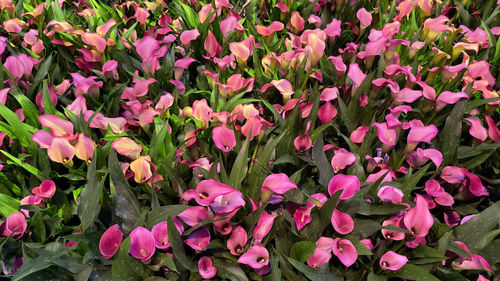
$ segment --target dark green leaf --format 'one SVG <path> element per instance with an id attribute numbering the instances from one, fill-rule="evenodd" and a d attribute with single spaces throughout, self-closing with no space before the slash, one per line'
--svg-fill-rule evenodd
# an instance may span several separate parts
<path id="1" fill-rule="evenodd" d="M 191 271 L 197 272 L 198 268 L 186 254 L 184 250 L 184 245 L 181 238 L 179 233 L 171 217 L 168 217 L 167 224 L 169 241 L 171 245 L 173 253 L 174 259 L 178 260 L 181 265 L 185 268 Z"/>
<path id="2" fill-rule="evenodd" d="M 402 268 L 395 272 L 390 274 L 390 276 L 395 277 L 405 278 L 406 279 L 418 281 L 438 281 L 440 280 L 433 275 L 429 272 L 429 271 L 422 267 L 410 264 L 405 264 Z"/>
<path id="3" fill-rule="evenodd" d="M 290 250 L 290 257 L 302 263 L 304 262 L 311 257 L 316 247 L 315 243 L 314 242 L 306 241 L 300 241 L 293 244 Z"/>
<path id="4" fill-rule="evenodd" d="M 94 219 L 96 218 L 100 211 L 101 206 L 99 201 L 100 195 L 104 185 L 104 180 L 99 181 L 97 178 L 96 165 L 97 161 L 95 152 L 93 160 L 88 170 L 87 175 L 88 182 L 86 186 L 83 190 L 79 197 L 80 202 L 78 208 L 78 215 L 80 219 L 82 227 L 82 231 L 84 231 L 93 224 Z"/>
<path id="5" fill-rule="evenodd" d="M 142 262 L 135 258 L 129 255 L 130 241 L 130 237 L 127 237 L 122 243 L 118 252 L 115 256 L 113 260 L 112 267 L 112 274 L 113 280 L 132 281 L 143 281 L 148 275 L 148 270 Z"/>

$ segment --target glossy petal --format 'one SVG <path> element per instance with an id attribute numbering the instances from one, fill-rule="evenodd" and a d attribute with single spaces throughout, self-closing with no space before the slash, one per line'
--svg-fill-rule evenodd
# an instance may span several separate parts
<path id="1" fill-rule="evenodd" d="M 383 255 L 382 256 L 379 263 L 382 269 L 387 270 L 395 271 L 399 269 L 403 266 L 408 262 L 408 258 L 404 255 L 400 255 L 392 251 L 388 251 Z"/>
<path id="2" fill-rule="evenodd" d="M 107 259 L 111 258 L 119 249 L 123 238 L 123 233 L 119 229 L 118 225 L 116 224 L 106 230 L 101 237 L 99 244 L 99 249 L 104 258 Z"/>

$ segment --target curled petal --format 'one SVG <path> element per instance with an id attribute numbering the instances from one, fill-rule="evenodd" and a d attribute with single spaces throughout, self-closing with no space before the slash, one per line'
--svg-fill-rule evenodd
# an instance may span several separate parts
<path id="1" fill-rule="evenodd" d="M 398 270 L 408 262 L 408 258 L 404 255 L 400 255 L 392 251 L 388 251 L 381 257 L 380 262 L 381 269 L 394 271 Z"/>
<path id="2" fill-rule="evenodd" d="M 119 229 L 117 224 L 115 224 L 107 229 L 103 234 L 101 237 L 99 244 L 99 249 L 104 258 L 107 259 L 111 258 L 119 249 L 123 238 L 123 233 Z"/>
<path id="3" fill-rule="evenodd" d="M 345 234 L 349 234 L 354 228 L 354 222 L 352 218 L 349 214 L 341 212 L 336 209 L 335 209 L 333 213 L 332 212 L 331 222 L 335 230 L 339 233 L 345 235 Z"/>
<path id="4" fill-rule="evenodd" d="M 269 254 L 266 248 L 262 246 L 256 245 L 252 247 L 249 250 L 239 258 L 237 262 L 239 263 L 246 264 L 255 269 L 259 269 L 269 264 Z"/>
<path id="5" fill-rule="evenodd" d="M 199 272 L 202 278 L 209 279 L 213 278 L 215 276 L 217 272 L 217 268 L 213 265 L 212 261 L 209 257 L 205 256 L 199 260 L 198 265 Z"/>
<path id="6" fill-rule="evenodd" d="M 332 249 L 333 253 L 346 267 L 350 267 L 357 260 L 358 256 L 358 254 L 354 246 L 350 240 L 344 239 L 336 238 L 333 245 Z"/>

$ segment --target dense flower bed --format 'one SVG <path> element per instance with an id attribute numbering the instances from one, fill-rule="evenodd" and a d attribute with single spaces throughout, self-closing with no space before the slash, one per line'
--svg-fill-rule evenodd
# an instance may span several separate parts
<path id="1" fill-rule="evenodd" d="M 500 190 L 500 108 L 500 1 L 494 0 L 335 0 L 162 1 L 64 1 L 0 0 L 0 146 L 0 244 L 3 275 L 13 280 L 239 280 L 488 280 L 500 276 Z"/>

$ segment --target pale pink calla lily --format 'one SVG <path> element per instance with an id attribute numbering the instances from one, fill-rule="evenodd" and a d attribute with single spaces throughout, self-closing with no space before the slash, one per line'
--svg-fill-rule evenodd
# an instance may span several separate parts
<path id="1" fill-rule="evenodd" d="M 82 133 L 80 133 L 78 137 L 77 142 L 75 146 L 75 156 L 80 159 L 84 161 L 88 164 L 92 163 L 92 159 L 94 154 L 95 144 L 93 140 L 86 136 Z"/>
<path id="2" fill-rule="evenodd" d="M 378 190 L 377 195 L 382 202 L 390 202 L 394 204 L 401 204 L 404 193 L 398 188 L 388 185 L 384 185 L 386 186 L 383 186 Z"/>
<path id="3" fill-rule="evenodd" d="M 109 259 L 119 250 L 123 237 L 123 233 L 119 229 L 118 224 L 115 224 L 106 230 L 101 237 L 99 244 L 99 249 L 101 253 L 105 259 Z"/>
<path id="4" fill-rule="evenodd" d="M 408 258 L 404 255 L 400 255 L 392 251 L 388 251 L 383 255 L 382 256 L 379 263 L 381 268 L 385 270 L 389 270 L 394 271 L 398 270 L 402 267 L 408 262 Z"/>
<path id="5" fill-rule="evenodd" d="M 111 147 L 115 149 L 118 153 L 119 154 L 127 157 L 130 159 L 134 160 L 138 158 L 142 150 L 142 146 L 138 144 L 134 141 L 131 139 L 127 137 L 121 137 L 117 139 L 111 144 Z"/>
<path id="6" fill-rule="evenodd" d="M 351 133 L 349 138 L 353 143 L 357 143 L 358 144 L 362 143 L 366 135 L 366 134 L 370 128 L 371 127 L 365 126 L 361 126 L 359 127 Z"/>
<path id="7" fill-rule="evenodd" d="M 130 163 L 130 168 L 134 174 L 134 180 L 138 183 L 144 183 L 150 179 L 153 175 L 151 168 L 151 159 L 149 155 L 147 156 L 141 156 L 139 157 L 135 160 Z"/>
<path id="8" fill-rule="evenodd" d="M 356 16 L 360 22 L 361 28 L 362 29 L 364 29 L 370 25 L 372 21 L 372 15 L 364 8 L 362 8 L 357 11 Z"/>
<path id="9" fill-rule="evenodd" d="M 72 159 L 75 154 L 76 149 L 71 145 L 67 138 L 61 137 L 56 137 L 52 139 L 52 141 L 47 152 L 50 159 L 55 162 L 65 164 L 69 163 Z"/>
<path id="10" fill-rule="evenodd" d="M 445 91 L 440 94 L 437 98 L 436 103 L 436 111 L 440 111 L 443 108 L 448 104 L 454 104 L 463 98 L 468 99 L 468 95 L 466 93 L 462 92 L 455 93 L 450 91 Z"/>

